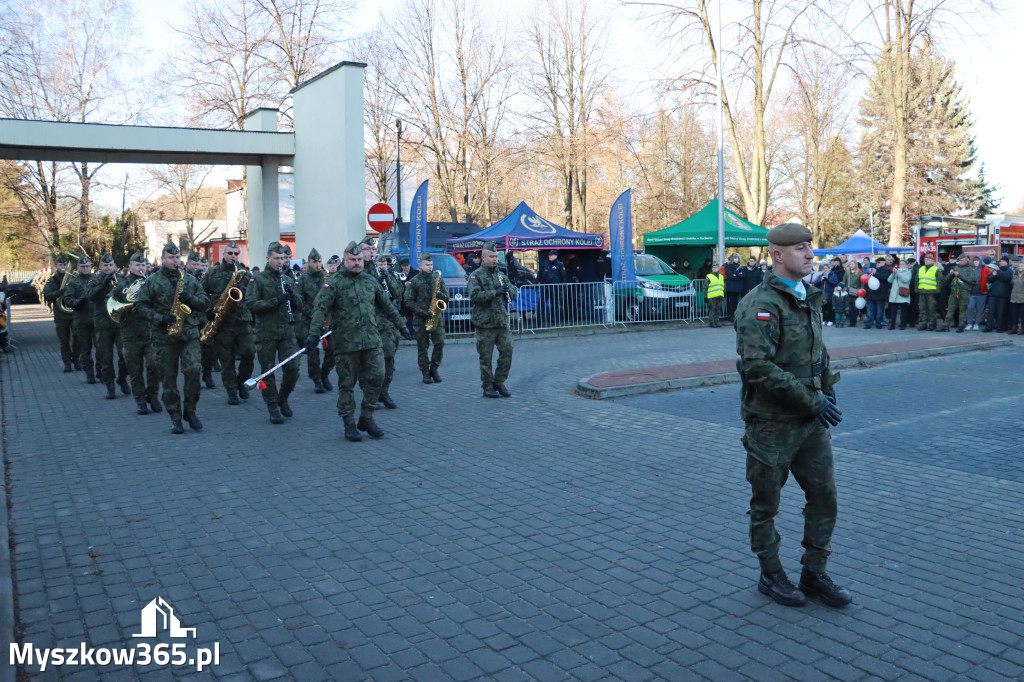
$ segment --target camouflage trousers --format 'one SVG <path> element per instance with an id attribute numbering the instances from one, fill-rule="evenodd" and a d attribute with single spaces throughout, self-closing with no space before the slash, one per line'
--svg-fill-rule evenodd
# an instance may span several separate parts
<path id="1" fill-rule="evenodd" d="M 159 369 L 163 385 L 162 402 L 172 421 L 181 420 L 183 412 L 192 412 L 196 410 L 200 395 L 200 376 L 201 372 L 200 341 L 194 340 L 181 340 L 170 343 L 154 343 L 152 347 L 153 361 Z M 177 379 L 179 368 L 184 378 L 183 384 L 184 398 L 182 406 L 182 396 L 177 387 Z"/>
<path id="2" fill-rule="evenodd" d="M 709 298 L 707 299 L 708 307 L 708 326 L 715 327 L 721 326 L 721 315 L 722 305 L 725 299 L 719 296 L 720 297 Z"/>
<path id="3" fill-rule="evenodd" d="M 801 561 L 808 570 L 824 573 L 831 550 L 830 543 L 837 516 L 837 493 L 835 485 L 830 432 L 815 419 L 804 424 L 796 424 L 757 420 L 748 420 L 742 441 L 747 453 L 746 475 L 752 489 L 750 504 L 750 545 L 764 572 L 774 572 L 782 569 L 779 553 L 781 540 L 775 528 L 774 519 L 778 512 L 782 489 L 791 473 L 805 494 L 803 547 L 805 551 Z"/>
<path id="4" fill-rule="evenodd" d="M 77 356 L 73 353 L 72 346 L 72 319 L 59 319 L 55 318 L 56 333 L 59 341 L 62 362 L 69 363 L 77 361 Z"/>
<path id="5" fill-rule="evenodd" d="M 280 338 L 257 339 L 256 343 L 258 356 L 262 373 L 266 372 L 278 362 L 291 355 L 299 350 L 292 332 L 290 328 L 285 330 Z M 276 409 L 280 401 L 287 398 L 293 391 L 299 377 L 299 356 L 282 365 L 282 380 L 279 392 L 274 372 L 262 379 L 267 387 L 261 391 L 268 409 Z"/>
<path id="6" fill-rule="evenodd" d="M 382 388 L 384 376 L 384 362 L 383 353 L 380 347 L 357 351 L 334 354 L 338 373 L 338 398 L 337 405 L 338 413 L 347 424 L 355 422 L 355 410 L 354 389 L 357 379 L 363 392 L 360 416 L 372 417 Z"/>
<path id="7" fill-rule="evenodd" d="M 423 374 L 433 369 L 437 369 L 441 364 L 443 357 L 445 338 L 443 319 L 438 325 L 436 331 L 428 332 L 423 324 L 416 324 L 414 328 L 417 345 L 417 358 L 419 369 Z M 433 348 L 428 360 L 428 349 L 433 342 Z"/>
<path id="8" fill-rule="evenodd" d="M 201 344 L 200 346 L 201 364 L 202 372 L 204 375 L 212 371 L 214 364 L 216 354 L 211 344 Z"/>
<path id="9" fill-rule="evenodd" d="M 221 327 L 216 335 L 209 344 L 214 354 L 219 360 L 222 368 L 221 373 L 222 382 L 229 397 L 238 394 L 238 385 L 251 378 L 254 369 L 256 349 L 252 329 L 248 325 L 236 326 L 225 326 Z M 240 356 L 236 369 L 235 358 L 236 354 Z"/>
<path id="10" fill-rule="evenodd" d="M 146 339 L 123 339 L 122 344 L 122 350 L 125 363 L 129 375 L 133 398 L 140 404 L 148 400 L 156 399 L 159 394 L 161 372 L 156 362 L 151 342 Z"/>
<path id="11" fill-rule="evenodd" d="M 107 328 L 94 331 L 94 337 L 96 356 L 97 376 L 100 382 L 109 387 L 113 386 L 117 377 L 126 377 L 128 373 L 121 347 L 120 330 L 116 328 Z M 115 358 L 117 363 L 117 371 L 115 375 Z"/>
<path id="12" fill-rule="evenodd" d="M 967 323 L 967 311 L 970 299 L 970 294 L 962 291 L 959 296 L 952 294 L 949 296 L 945 321 L 946 326 L 953 327 L 955 321 L 958 328 L 965 328 Z"/>
<path id="13" fill-rule="evenodd" d="M 919 292 L 919 309 L 920 313 L 919 320 L 919 327 L 933 327 L 936 325 L 937 311 L 937 292 Z"/>
<path id="14" fill-rule="evenodd" d="M 482 387 L 487 390 L 496 384 L 503 384 L 507 379 L 511 368 L 513 347 L 512 333 L 508 327 L 502 328 L 479 328 L 475 330 L 476 345 L 479 358 Z M 496 366 L 492 373 L 491 365 L 494 347 L 498 348 L 498 356 Z"/>
<path id="15" fill-rule="evenodd" d="M 388 392 L 395 373 L 395 357 L 399 343 L 400 335 L 397 329 L 388 321 L 385 326 L 378 327 L 382 343 L 383 364 L 384 372 L 381 388 L 381 392 Z M 366 390 L 361 381 L 359 386 L 363 387 L 365 396 Z"/>
<path id="16" fill-rule="evenodd" d="M 94 330 L 91 321 L 87 323 L 83 322 L 73 323 L 72 330 L 75 348 L 78 354 L 78 361 L 81 368 L 88 374 L 93 374 L 95 367 L 93 357 L 93 344 Z"/>
<path id="17" fill-rule="evenodd" d="M 320 365 L 320 373 L 321 379 L 330 377 L 330 373 L 336 368 L 336 357 L 331 347 L 330 343 L 331 337 L 326 338 L 328 345 L 323 351 L 323 359 Z"/>

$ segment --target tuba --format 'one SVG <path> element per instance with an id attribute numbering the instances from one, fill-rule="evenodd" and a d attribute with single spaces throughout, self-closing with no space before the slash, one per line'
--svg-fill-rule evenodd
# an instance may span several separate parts
<path id="1" fill-rule="evenodd" d="M 443 311 L 447 309 L 447 304 L 442 300 L 438 298 L 439 291 L 442 281 L 442 277 L 440 273 L 434 273 L 435 283 L 433 288 L 431 301 L 428 310 L 432 316 L 425 323 L 425 330 L 431 333 L 435 331 L 440 323 Z"/>
<path id="2" fill-rule="evenodd" d="M 73 259 L 73 264 L 69 261 L 68 267 L 62 280 L 61 285 L 61 289 L 65 288 L 71 278 L 78 276 L 77 267 L 79 256 L 66 251 L 66 255 Z M 63 296 L 55 301 L 62 311 L 68 314 L 72 314 L 74 309 L 65 305 Z"/>
<path id="3" fill-rule="evenodd" d="M 243 293 L 238 286 L 244 278 L 249 276 L 250 272 L 236 265 L 236 269 L 224 290 L 213 307 L 214 319 L 207 322 L 199 334 L 201 343 L 207 343 L 215 336 L 225 317 L 243 297 Z"/>
<path id="4" fill-rule="evenodd" d="M 185 320 L 188 314 L 192 312 L 190 307 L 180 302 L 180 296 L 183 290 L 185 273 L 179 270 L 179 280 L 177 284 L 171 306 L 170 313 L 175 319 L 174 323 L 167 328 L 168 336 L 175 338 L 180 337 L 184 329 Z"/>

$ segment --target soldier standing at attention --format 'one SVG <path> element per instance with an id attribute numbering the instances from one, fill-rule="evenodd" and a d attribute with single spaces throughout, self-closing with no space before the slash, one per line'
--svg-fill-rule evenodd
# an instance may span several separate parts
<path id="1" fill-rule="evenodd" d="M 88 384 L 96 384 L 96 379 L 94 370 L 93 351 L 93 320 L 91 307 L 87 299 L 90 281 L 92 277 L 92 262 L 86 255 L 78 260 L 77 266 L 78 276 L 70 279 L 65 288 L 63 295 L 63 303 L 73 310 L 72 332 L 74 336 L 74 344 L 78 354 L 78 364 L 85 371 Z"/>
<path id="2" fill-rule="evenodd" d="M 200 394 L 200 377 L 201 369 L 199 332 L 210 304 L 209 298 L 193 276 L 181 270 L 180 250 L 171 242 L 162 248 L 160 267 L 151 274 L 137 296 L 134 310 L 152 325 L 152 351 L 154 360 L 160 369 L 163 384 L 162 401 L 172 422 L 172 434 L 184 434 L 183 418 L 193 430 L 200 431 L 203 427 L 196 412 Z M 175 330 L 182 314 L 181 305 L 187 306 L 192 311 L 181 319 L 181 332 L 173 336 L 168 332 Z M 179 365 L 183 376 L 184 403 L 176 385 Z M 175 300 L 180 285 L 181 289 Z"/>
<path id="3" fill-rule="evenodd" d="M 380 403 L 389 409 L 396 409 L 397 405 L 390 396 L 389 389 L 395 373 L 395 358 L 399 341 L 399 332 L 394 329 L 390 322 L 390 316 L 381 310 L 376 315 L 376 323 L 379 337 L 382 345 L 384 373 L 379 396 Z M 374 277 L 393 307 L 397 310 L 404 288 L 400 280 L 384 266 L 375 265 L 377 250 L 375 239 L 366 236 L 360 243 L 360 249 L 364 262 L 363 271 Z M 367 391 L 364 386 L 364 396 Z"/>
<path id="4" fill-rule="evenodd" d="M 299 278 L 298 288 L 303 301 L 303 312 L 307 313 L 312 310 L 313 302 L 326 281 L 326 274 L 322 268 L 322 257 L 314 247 L 308 255 L 306 272 L 302 273 Z M 319 347 L 307 350 L 307 369 L 308 377 L 314 382 L 314 392 L 320 394 L 325 393 L 326 389 L 323 383 L 323 369 L 321 365 Z M 297 334 L 302 336 L 303 342 L 309 321 L 308 314 L 296 327 Z"/>
<path id="5" fill-rule="evenodd" d="M 139 314 L 134 305 L 121 313 L 120 324 L 120 335 L 124 359 L 130 379 L 132 393 L 137 405 L 137 414 L 142 415 L 163 411 L 159 401 L 160 371 L 155 362 L 151 346 L 152 325 Z M 120 280 L 109 296 L 116 301 L 126 303 L 125 292 L 134 284 L 145 279 L 143 274 L 146 268 L 146 262 L 141 253 L 135 252 L 130 259 L 128 276 Z"/>
<path id="6" fill-rule="evenodd" d="M 431 332 L 426 330 L 426 323 L 432 316 L 430 308 L 436 286 L 438 300 L 448 302 L 448 292 L 441 273 L 433 274 L 433 258 L 428 252 L 419 257 L 419 271 L 407 284 L 404 303 L 414 316 L 414 327 L 417 346 L 417 356 L 419 368 L 422 374 L 422 381 L 426 384 L 443 382 L 437 370 L 442 361 L 445 338 L 443 314 L 435 330 Z M 432 341 L 433 350 L 428 360 L 428 351 Z"/>
<path id="7" fill-rule="evenodd" d="M 105 306 L 106 297 L 117 286 L 116 265 L 110 254 L 104 253 L 100 259 L 100 268 L 98 273 L 91 277 L 86 294 L 92 309 L 97 371 L 98 378 L 107 388 L 106 399 L 116 399 L 115 382 L 115 360 L 117 361 L 120 378 L 116 381 L 126 395 L 132 393 L 127 380 L 128 373 L 120 348 L 121 343 L 119 326 L 110 317 Z"/>
<path id="8" fill-rule="evenodd" d="M 308 350 L 317 346 L 327 314 L 331 316 L 331 334 L 329 347 L 335 355 L 339 378 L 338 413 L 344 419 L 345 438 L 350 441 L 361 441 L 360 431 L 364 431 L 373 438 L 381 438 L 385 434 L 374 422 L 373 417 L 384 376 L 384 360 L 377 320 L 378 315 L 383 316 L 394 329 L 402 330 L 403 336 L 407 336 L 403 320 L 374 276 L 364 272 L 365 261 L 360 246 L 351 241 L 343 253 L 342 269 L 327 281 L 315 300 L 305 345 Z M 357 378 L 363 390 L 361 410 L 357 423 L 355 419 L 354 388 Z"/>
<path id="9" fill-rule="evenodd" d="M 208 344 L 215 358 L 219 360 L 221 367 L 221 378 L 227 393 L 229 405 L 239 405 L 239 398 L 248 399 L 249 395 L 244 382 L 250 378 L 254 369 L 255 347 L 251 320 L 252 316 L 248 308 L 244 293 L 252 278 L 247 272 L 244 276 L 237 273 L 246 271 L 238 262 L 240 247 L 233 241 L 226 245 L 222 253 L 222 260 L 206 273 L 201 283 L 213 306 L 217 303 L 232 280 L 236 282 L 235 286 L 243 293 L 242 300 L 232 304 L 230 309 L 223 317 L 217 332 Z M 212 321 L 216 315 L 212 309 L 207 312 L 207 320 Z M 236 354 L 240 357 L 236 371 L 235 360 Z"/>
<path id="10" fill-rule="evenodd" d="M 839 424 L 843 416 L 836 406 L 834 387 L 840 376 L 830 370 L 829 355 L 823 343 L 821 313 L 824 298 L 820 289 L 805 286 L 801 279 L 810 272 L 813 259 L 810 230 L 802 225 L 789 223 L 772 228 L 767 236 L 774 265 L 773 271 L 741 301 L 736 313 L 735 326 L 742 384 L 740 413 L 747 426 L 742 441 L 747 453 L 746 470 L 752 493 L 749 512 L 751 549 L 758 557 L 762 571 L 757 589 L 782 605 L 804 605 L 807 596 L 817 596 L 828 606 L 841 607 L 853 601 L 849 593 L 835 585 L 825 570 L 838 508 L 829 427 Z M 799 590 L 789 581 L 779 558 L 780 538 L 773 523 L 779 507 L 781 491 L 790 473 L 805 493 L 803 555 Z"/>
<path id="11" fill-rule="evenodd" d="M 256 321 L 255 338 L 261 371 L 266 372 L 278 362 L 298 351 L 298 345 L 295 340 L 295 310 L 298 296 L 293 287 L 294 279 L 286 272 L 290 258 L 285 246 L 276 241 L 268 246 L 266 267 L 250 281 L 244 297 Z M 287 400 L 297 382 L 299 371 L 299 358 L 295 357 L 282 367 L 282 385 L 279 393 L 273 372 L 264 379 L 266 386 L 262 391 L 271 423 L 280 424 L 294 415 Z"/>
<path id="12" fill-rule="evenodd" d="M 509 314 L 506 308 L 507 301 L 515 298 L 518 289 L 497 269 L 498 257 L 496 246 L 492 241 L 483 245 L 481 256 L 481 265 L 468 276 L 468 294 L 472 302 L 471 321 L 475 329 L 476 344 L 479 357 L 483 396 L 489 398 L 512 397 L 505 385 L 511 367 L 513 347 L 512 335 L 509 325 Z M 496 367 L 492 372 L 492 358 L 495 345 L 499 351 Z"/>
<path id="13" fill-rule="evenodd" d="M 72 348 L 72 326 L 73 314 L 65 312 L 57 302 L 64 292 L 61 286 L 68 268 L 68 259 L 62 254 L 55 258 L 56 271 L 47 281 L 44 287 L 42 298 L 51 305 L 62 358 L 64 365 L 64 373 L 73 372 L 73 365 L 78 365 L 78 359 Z"/>

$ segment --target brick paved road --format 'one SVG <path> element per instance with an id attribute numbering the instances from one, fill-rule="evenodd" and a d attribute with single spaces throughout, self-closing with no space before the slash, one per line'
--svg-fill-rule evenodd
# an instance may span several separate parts
<path id="1" fill-rule="evenodd" d="M 227 407 L 223 391 L 204 390 L 199 409 L 206 431 L 170 436 L 167 415 L 135 416 L 131 400 L 101 401 L 102 389 L 60 372 L 51 324 L 33 306 L 17 306 L 15 328 L 18 351 L 0 360 L 7 462 L 20 623 L 25 642 L 45 646 L 129 646 L 140 627 L 140 608 L 159 595 L 171 603 L 184 626 L 199 629 L 189 648 L 220 645 L 221 665 L 199 674 L 169 667 L 46 670 L 31 679 L 443 680 L 1020 679 L 1024 674 L 1024 462 L 1020 457 L 1022 347 L 846 372 L 839 393 L 848 419 L 835 435 L 841 511 L 832 573 L 856 594 L 856 604 L 840 613 L 815 603 L 797 611 L 769 603 L 755 591 L 756 562 L 747 549 L 743 463 L 735 386 L 594 402 L 572 395 L 578 379 L 602 370 L 730 357 L 734 351 L 731 331 L 692 329 L 520 341 L 510 383 L 514 400 L 481 400 L 471 344 L 451 344 L 439 387 L 419 385 L 413 348 L 402 346 L 393 393 L 401 409 L 379 414 L 386 440 L 344 443 L 332 396 L 317 396 L 303 377 L 290 424 L 272 427 L 257 396 L 241 407 Z M 798 571 L 799 490 L 787 488 L 780 525 L 787 568 Z M 828 330 L 831 345 L 865 343 L 913 332 Z"/>

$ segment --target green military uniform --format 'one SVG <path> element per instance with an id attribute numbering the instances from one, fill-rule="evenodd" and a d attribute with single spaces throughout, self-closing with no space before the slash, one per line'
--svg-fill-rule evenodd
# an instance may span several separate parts
<path id="1" fill-rule="evenodd" d="M 148 414 L 150 410 L 157 412 L 161 410 L 159 396 L 161 372 L 154 356 L 151 340 L 153 326 L 137 310 L 133 305 L 121 313 L 120 329 L 121 343 L 124 359 L 129 375 L 132 394 L 137 404 L 139 414 Z M 125 294 L 132 284 L 147 278 L 130 274 L 120 281 L 110 294 L 110 298 L 120 302 L 126 302 Z M 136 253 L 131 257 L 134 262 L 146 262 L 140 254 Z"/>
<path id="2" fill-rule="evenodd" d="M 58 299 L 64 294 L 61 286 L 65 274 L 57 271 L 47 281 L 43 290 L 43 300 L 51 306 L 53 313 L 56 330 L 60 346 L 61 358 L 65 365 L 64 372 L 72 372 L 72 363 L 77 364 L 78 360 L 77 355 L 73 352 L 72 341 L 72 328 L 73 314 L 65 312 L 58 303 Z M 66 260 L 58 259 L 58 263 L 67 264 Z"/>
<path id="3" fill-rule="evenodd" d="M 917 278 L 917 286 L 920 314 L 920 323 L 917 330 L 935 330 L 937 325 L 937 297 L 944 283 L 944 276 L 941 266 L 934 264 L 930 266 L 922 266 L 918 269 Z"/>
<path id="4" fill-rule="evenodd" d="M 200 381 L 201 367 L 199 335 L 200 327 L 205 321 L 205 311 L 211 303 L 196 278 L 181 270 L 161 266 L 148 277 L 137 298 L 135 308 L 138 314 L 152 324 L 153 358 L 160 369 L 163 384 L 162 401 L 176 429 L 180 428 L 180 422 L 184 417 L 196 431 L 202 428 L 195 414 L 200 395 Z M 185 316 L 183 329 L 179 336 L 171 337 L 168 331 L 173 322 L 172 305 L 180 278 L 184 279 L 179 302 L 191 307 L 191 313 Z M 183 402 L 177 386 L 177 377 L 179 366 L 183 377 Z M 177 248 L 170 244 L 164 247 L 164 253 L 177 253 Z"/>
<path id="5" fill-rule="evenodd" d="M 405 290 L 404 304 L 413 314 L 413 324 L 417 346 L 417 355 L 418 365 L 425 383 L 435 380 L 431 374 L 436 374 L 443 358 L 445 338 L 445 326 L 443 316 L 433 333 L 426 330 L 426 323 L 430 318 L 430 306 L 436 285 L 439 300 L 448 301 L 449 295 L 441 273 L 433 271 L 430 275 L 420 270 L 409 282 Z M 433 349 L 428 359 L 428 349 L 433 342 Z"/>
<path id="6" fill-rule="evenodd" d="M 336 366 L 336 361 L 335 354 L 331 347 L 331 339 L 329 337 L 323 341 L 324 346 L 324 356 L 321 363 L 321 382 L 327 392 L 331 390 L 330 375 Z M 337 263 L 340 267 L 341 258 L 337 255 L 332 255 L 327 264 Z M 331 273 L 325 268 L 325 283 L 336 273 Z M 326 332 L 330 327 L 330 320 L 329 317 L 325 320 L 325 326 L 321 333 Z M 313 303 L 311 302 L 308 309 L 309 315 L 312 316 L 312 307 Z"/>
<path id="7" fill-rule="evenodd" d="M 92 308 L 87 298 L 91 279 L 93 275 L 90 273 L 84 274 L 79 273 L 70 279 L 64 289 L 63 304 L 73 310 L 72 325 L 72 333 L 74 337 L 74 344 L 78 354 L 78 364 L 86 373 L 88 384 L 96 383 L 94 368 L 93 351 L 93 321 Z M 80 262 L 89 262 L 86 258 Z"/>
<path id="8" fill-rule="evenodd" d="M 116 395 L 114 388 L 116 378 L 127 395 L 130 391 L 127 381 L 128 373 L 121 349 L 120 326 L 110 318 L 105 306 L 106 298 L 120 280 L 115 273 L 106 274 L 99 271 L 93 275 L 86 290 L 86 296 L 92 309 L 94 342 L 96 354 L 96 368 L 99 381 L 108 388 L 107 398 L 114 399 Z M 99 262 L 104 263 L 113 263 L 112 257 L 105 253 Z M 115 374 L 115 360 L 117 364 L 117 371 Z"/>
<path id="9" fill-rule="evenodd" d="M 969 262 L 965 265 L 955 265 L 948 274 L 951 279 L 951 287 L 947 307 L 944 329 L 948 330 L 956 321 L 958 330 L 962 331 L 966 328 L 967 312 L 972 286 L 977 278 L 977 274 Z"/>
<path id="10" fill-rule="evenodd" d="M 200 344 L 201 378 L 207 388 L 217 388 L 212 376 L 216 355 L 215 350 L 211 344 Z M 203 259 L 195 252 L 190 252 L 187 258 L 185 271 L 194 277 L 202 287 L 202 282 L 205 275 L 202 268 Z M 190 269 L 187 264 L 194 264 Z"/>
<path id="11" fill-rule="evenodd" d="M 474 326 L 482 385 L 485 395 L 504 390 L 504 384 L 510 372 L 513 348 L 512 334 L 509 325 L 509 315 L 506 309 L 506 294 L 499 290 L 504 286 L 508 287 L 508 297 L 514 300 L 517 293 L 516 287 L 495 267 L 480 266 L 468 278 L 468 294 L 472 302 L 471 321 Z M 499 351 L 496 366 L 492 373 L 491 363 L 495 345 Z"/>
<path id="12" fill-rule="evenodd" d="M 376 323 L 381 342 L 384 365 L 384 373 L 380 393 L 382 397 L 389 396 L 389 389 L 395 373 L 395 358 L 399 344 L 400 336 L 400 329 L 404 329 L 404 323 L 397 329 L 391 324 L 389 315 L 383 311 L 378 310 L 376 317 Z M 404 285 L 393 272 L 380 270 L 378 275 L 374 264 L 369 263 L 364 266 L 364 274 L 369 270 L 368 276 L 374 277 L 390 303 L 390 307 L 397 311 L 401 303 L 401 297 Z"/>
<path id="13" fill-rule="evenodd" d="M 230 304 L 230 309 L 224 316 L 216 334 L 205 346 L 209 346 L 221 365 L 221 379 L 228 396 L 229 404 L 237 404 L 238 396 L 247 397 L 247 391 L 239 389 L 253 374 L 256 350 L 251 321 L 252 317 L 244 293 L 252 277 L 248 274 L 240 276 L 236 286 L 243 292 L 243 300 Z M 207 272 L 201 283 L 212 304 L 216 304 L 237 272 L 246 272 L 237 264 L 229 264 L 222 261 Z M 236 369 L 235 359 L 236 353 L 240 358 Z"/>
<path id="14" fill-rule="evenodd" d="M 386 318 L 395 330 L 405 328 L 403 320 L 374 276 L 365 272 L 353 273 L 343 267 L 329 279 L 315 299 L 308 331 L 309 336 L 320 336 L 327 315 L 331 316 L 331 332 L 329 348 L 333 351 L 338 370 L 339 383 L 338 412 L 346 424 L 348 436 L 349 427 L 355 426 L 355 404 L 353 392 L 357 379 L 363 390 L 360 420 L 372 420 L 384 379 L 384 360 L 377 320 L 378 315 Z M 347 253 L 359 254 L 359 247 L 352 242 L 346 249 Z"/>
<path id="15" fill-rule="evenodd" d="M 779 556 L 780 538 L 774 526 L 782 488 L 791 473 L 806 495 L 802 562 L 807 570 L 823 574 L 831 551 L 830 542 L 838 511 L 829 429 L 817 418 L 840 376 L 830 369 L 829 355 L 823 342 L 821 311 L 824 297 L 819 289 L 796 282 L 799 292 L 771 272 L 762 282 L 741 300 L 734 318 L 742 382 L 741 415 L 747 426 L 742 441 L 746 451 L 747 478 L 753 490 L 750 505 L 750 544 L 761 565 L 763 575 L 783 571 Z M 810 231 L 787 224 L 774 229 L 797 233 L 794 238 L 810 240 Z M 799 242 L 773 242 L 769 233 L 771 244 L 789 245 Z"/>
<path id="16" fill-rule="evenodd" d="M 307 268 L 307 271 L 300 275 L 298 285 L 298 291 L 302 300 L 302 320 L 296 324 L 296 332 L 300 342 L 304 341 L 306 331 L 309 325 L 309 315 L 316 297 L 324 286 L 326 279 L 326 272 L 322 267 L 315 272 Z M 324 392 L 323 380 L 323 369 L 321 365 L 319 347 L 307 351 L 307 375 L 314 383 L 316 392 L 320 393 Z M 321 262 L 320 255 L 314 247 L 307 258 L 308 262 Z"/>
<path id="17" fill-rule="evenodd" d="M 248 307 L 255 317 L 255 343 L 262 373 L 267 371 L 281 360 L 299 350 L 296 340 L 294 308 L 299 297 L 292 286 L 293 279 L 286 273 L 272 268 L 268 262 L 267 266 L 254 276 L 248 285 L 245 296 Z M 281 416 L 288 417 L 292 414 L 288 399 L 297 382 L 299 371 L 299 360 L 296 356 L 282 367 L 282 384 L 279 392 L 273 372 L 264 378 L 265 386 L 262 393 L 273 423 L 281 423 Z M 268 253 L 283 253 L 283 247 L 275 241 L 270 246 Z M 289 302 L 292 307 L 292 321 L 289 321 Z"/>

